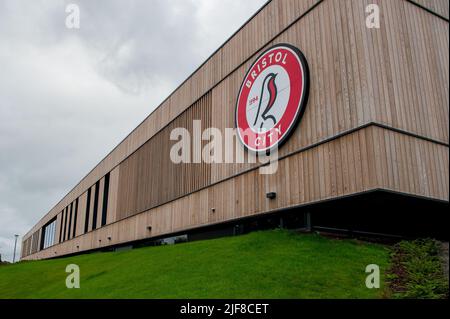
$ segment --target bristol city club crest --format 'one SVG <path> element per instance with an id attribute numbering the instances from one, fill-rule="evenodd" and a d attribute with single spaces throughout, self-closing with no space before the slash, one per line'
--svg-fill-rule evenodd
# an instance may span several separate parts
<path id="1" fill-rule="evenodd" d="M 237 132 L 240 140 L 248 150 L 259 152 L 266 152 L 281 145 L 289 136 L 298 123 L 304 110 L 308 98 L 309 82 L 309 72 L 306 60 L 300 50 L 290 44 L 278 44 L 268 49 L 259 56 L 249 69 L 241 85 L 237 100 L 235 117 Z"/>

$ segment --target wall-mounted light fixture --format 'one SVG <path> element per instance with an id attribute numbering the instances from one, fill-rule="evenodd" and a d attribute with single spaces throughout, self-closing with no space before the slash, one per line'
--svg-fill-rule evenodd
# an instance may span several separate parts
<path id="1" fill-rule="evenodd" d="M 211 212 L 214 213 L 215 213 L 216 209 L 215 208 L 211 208 Z"/>
<path id="2" fill-rule="evenodd" d="M 112 240 L 111 239 L 110 235 L 109 237 L 107 237 L 108 240 Z"/>
<path id="3" fill-rule="evenodd" d="M 152 226 L 147 226 L 147 230 L 150 231 L 152 230 Z"/>
<path id="4" fill-rule="evenodd" d="M 275 199 L 276 197 L 276 192 L 269 192 L 267 193 L 266 194 L 266 198 L 271 199 Z"/>

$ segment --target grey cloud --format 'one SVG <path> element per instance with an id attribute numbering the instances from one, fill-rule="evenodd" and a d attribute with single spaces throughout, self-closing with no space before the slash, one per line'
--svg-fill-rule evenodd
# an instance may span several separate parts
<path id="1" fill-rule="evenodd" d="M 35 1 L 15 0 L 0 0 L 0 242 L 2 258 L 11 260 L 15 233 L 23 235 L 182 81 L 265 1 L 211 0 L 184 0 L 84 1 L 42 0 Z M 78 31 L 65 28 L 65 8 L 68 3 L 79 4 L 81 12 L 81 27 Z"/>
<path id="2" fill-rule="evenodd" d="M 162 81 L 166 82 L 179 81 L 192 69 L 192 64 L 200 64 L 199 57 L 195 55 L 196 47 L 201 44 L 201 36 L 196 31 L 198 27 L 195 17 L 198 5 L 193 1 L 168 1 L 161 0 L 148 2 L 136 1 L 127 2 L 127 6 L 123 7 L 123 2 L 119 1 L 108 2 L 108 6 L 100 9 L 91 1 L 83 1 L 80 6 L 82 14 L 80 39 L 105 54 L 98 62 L 97 70 L 101 74 L 129 93 L 140 93 L 141 89 L 151 89 L 152 85 Z"/>

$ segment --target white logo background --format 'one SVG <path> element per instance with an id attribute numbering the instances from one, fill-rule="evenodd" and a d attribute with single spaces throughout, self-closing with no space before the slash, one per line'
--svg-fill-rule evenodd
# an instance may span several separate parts
<path id="1" fill-rule="evenodd" d="M 275 126 L 272 120 L 264 120 L 261 116 L 268 102 L 270 96 L 267 88 L 264 88 L 263 99 L 261 103 L 261 107 L 256 124 L 254 125 L 259 103 L 260 103 L 262 86 L 264 80 L 269 73 L 277 74 L 275 80 L 275 84 L 277 88 L 277 96 L 274 104 L 267 114 L 272 115 L 277 119 L 277 123 L 281 119 L 287 107 L 290 95 L 290 79 L 286 69 L 279 65 L 271 65 L 261 72 L 255 80 L 251 88 L 247 102 L 246 111 L 247 121 L 250 128 L 256 133 L 269 130 Z M 250 105 L 251 101 L 257 96 L 258 100 Z"/>

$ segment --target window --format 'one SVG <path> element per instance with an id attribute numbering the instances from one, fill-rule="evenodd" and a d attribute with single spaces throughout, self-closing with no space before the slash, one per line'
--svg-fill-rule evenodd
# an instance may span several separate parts
<path id="1" fill-rule="evenodd" d="M 78 200 L 79 202 L 78 197 L 75 202 L 74 220 L 73 231 L 72 237 L 75 237 L 76 233 L 77 218 L 78 208 Z"/>
<path id="2" fill-rule="evenodd" d="M 41 245 L 41 249 L 45 249 L 53 245 L 54 245 L 56 229 L 56 218 L 55 218 L 43 228 L 43 240 Z"/>
<path id="3" fill-rule="evenodd" d="M 98 205 L 99 189 L 100 183 L 98 180 L 95 185 L 94 200 L 93 215 L 92 226 L 92 230 L 95 230 L 97 227 L 97 219 Z"/>
<path id="4" fill-rule="evenodd" d="M 105 176 L 104 188 L 103 197 L 102 213 L 101 226 L 103 226 L 106 224 L 107 218 L 107 211 L 108 199 L 109 187 L 110 173 L 107 173 Z"/>
<path id="5" fill-rule="evenodd" d="M 59 240 L 59 242 L 62 242 L 62 235 L 63 225 L 64 209 L 61 213 L 60 224 Z"/>
<path id="6" fill-rule="evenodd" d="M 68 211 L 68 207 L 65 208 L 64 220 L 64 224 L 63 237 L 63 241 L 65 241 L 66 240 L 67 228 Z"/>
<path id="7" fill-rule="evenodd" d="M 86 233 L 88 232 L 89 218 L 90 206 L 91 192 L 91 188 L 89 188 L 87 194 L 87 202 L 86 207 L 85 220 L 85 224 L 84 233 Z"/>
<path id="8" fill-rule="evenodd" d="M 69 240 L 71 237 L 72 221 L 73 207 L 73 203 L 71 203 L 70 206 L 69 219 L 68 230 L 67 239 Z"/>

